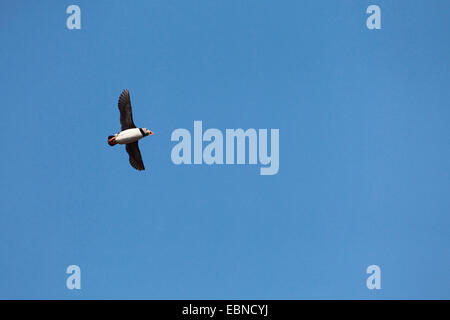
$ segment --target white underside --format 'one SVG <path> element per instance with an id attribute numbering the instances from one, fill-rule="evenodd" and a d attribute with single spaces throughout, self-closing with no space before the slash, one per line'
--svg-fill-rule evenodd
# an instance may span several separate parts
<path id="1" fill-rule="evenodd" d="M 143 137 L 143 136 L 140 131 L 139 128 L 131 128 L 133 129 L 129 129 L 119 132 L 115 138 L 115 142 L 119 144 L 126 144 L 131 143 L 137 141 Z"/>

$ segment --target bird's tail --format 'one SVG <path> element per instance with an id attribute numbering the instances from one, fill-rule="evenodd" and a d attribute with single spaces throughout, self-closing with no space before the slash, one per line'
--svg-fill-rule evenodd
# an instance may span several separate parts
<path id="1" fill-rule="evenodd" d="M 108 136 L 108 144 L 111 146 L 113 146 L 117 144 L 117 142 L 115 140 L 115 136 Z"/>

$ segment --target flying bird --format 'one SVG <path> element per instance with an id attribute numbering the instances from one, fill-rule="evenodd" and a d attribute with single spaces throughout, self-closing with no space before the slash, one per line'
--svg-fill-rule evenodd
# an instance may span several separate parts
<path id="1" fill-rule="evenodd" d="M 137 128 L 133 121 L 129 90 L 123 90 L 118 101 L 118 106 L 120 113 L 121 132 L 108 137 L 108 143 L 111 147 L 117 144 L 125 144 L 131 166 L 137 170 L 145 170 L 145 169 L 141 154 L 139 149 L 138 142 L 141 138 L 154 134 L 154 132 L 146 128 Z"/>

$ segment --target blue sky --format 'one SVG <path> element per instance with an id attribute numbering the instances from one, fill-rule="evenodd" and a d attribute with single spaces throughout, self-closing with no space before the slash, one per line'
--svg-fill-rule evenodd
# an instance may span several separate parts
<path id="1" fill-rule="evenodd" d="M 63 1 L 4 1 L 0 7 L 0 79 L 2 86 L 2 156 L 0 160 L 0 298 L 63 299 L 446 299 L 450 298 L 450 207 L 449 186 L 450 55 L 448 1 L 249 1 Z M 203 120 L 203 128 L 279 128 L 280 132 L 280 169 L 277 175 L 261 176 L 256 165 L 174 165 L 170 159 L 172 131 L 180 127 L 193 131 L 193 120 Z M 124 87 L 130 89 L 135 122 L 157 133 L 139 143 L 147 170 L 141 173 L 131 168 L 123 146 L 108 147 L 105 137 L 120 130 L 117 98 Z M 367 30 L 365 10 L 370 3 L 381 6 L 382 30 Z M 81 266 L 82 290 L 67 290 L 65 269 L 72 264 Z M 80 5 L 82 30 L 66 29 L 66 7 L 72 4 Z M 373 263 L 381 267 L 381 290 L 366 289 L 366 268 Z"/>

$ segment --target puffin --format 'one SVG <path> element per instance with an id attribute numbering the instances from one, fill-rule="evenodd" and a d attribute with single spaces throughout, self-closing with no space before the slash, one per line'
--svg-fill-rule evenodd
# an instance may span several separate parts
<path id="1" fill-rule="evenodd" d="M 145 168 L 139 148 L 138 141 L 144 137 L 154 135 L 154 132 L 146 128 L 137 128 L 133 121 L 131 104 L 129 91 L 126 89 L 121 92 L 118 102 L 118 107 L 120 114 L 121 131 L 117 134 L 108 136 L 107 142 L 111 146 L 118 144 L 126 144 L 126 150 L 129 156 L 129 161 L 132 167 L 137 170 L 145 170 Z"/>

